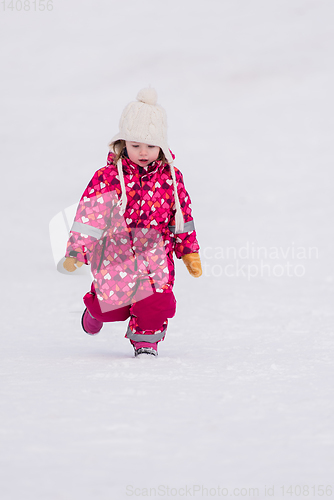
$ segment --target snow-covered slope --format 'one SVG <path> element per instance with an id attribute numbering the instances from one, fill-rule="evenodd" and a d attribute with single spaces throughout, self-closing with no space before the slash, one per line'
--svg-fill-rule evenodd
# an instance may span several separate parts
<path id="1" fill-rule="evenodd" d="M 53 0 L 53 10 L 35 11 L 31 1 L 29 10 L 19 10 L 21 2 L 1 4 L 1 90 L 2 268 L 1 423 L 1 499 L 6 500 L 101 500 L 143 497 L 227 496 L 291 498 L 309 492 L 310 498 L 321 498 L 321 485 L 331 485 L 333 465 L 333 290 L 333 101 L 334 4 L 329 0 L 240 0 L 174 1 L 130 0 L 126 2 Z M 94 171 L 105 164 L 108 140 L 116 133 L 121 110 L 140 88 L 150 85 L 156 88 L 169 117 L 169 141 L 192 198 L 205 275 L 195 281 L 177 261 L 177 315 L 171 322 L 158 359 L 134 359 L 123 324 L 106 325 L 96 339 L 81 332 L 82 296 L 89 287 L 89 276 L 65 276 L 55 272 L 47 226 L 54 214 L 76 202 Z"/>

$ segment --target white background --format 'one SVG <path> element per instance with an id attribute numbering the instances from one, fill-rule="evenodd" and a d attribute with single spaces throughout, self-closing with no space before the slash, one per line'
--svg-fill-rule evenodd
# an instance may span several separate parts
<path id="1" fill-rule="evenodd" d="M 330 0 L 164 0 L 117 1 L 53 0 L 53 11 L 35 11 L 31 1 L 29 11 L 20 10 L 20 2 L 0 4 L 1 68 L 0 90 L 2 279 L 1 284 L 1 494 L 2 500 L 103 500 L 148 496 L 158 498 L 183 494 L 180 488 L 202 485 L 218 497 L 218 486 L 228 488 L 228 497 L 246 492 L 245 498 L 265 498 L 265 488 L 274 487 L 275 498 L 283 498 L 282 485 L 298 495 L 298 485 L 309 485 L 310 498 L 318 498 L 318 485 L 333 485 L 333 382 L 334 284 L 333 255 L 334 3 Z M 191 277 L 181 262 L 176 262 L 178 313 L 170 322 L 166 340 L 160 344 L 158 359 L 134 359 L 124 324 L 106 324 L 96 339 L 81 331 L 82 297 L 89 287 L 89 276 L 64 276 L 55 271 L 47 224 L 57 212 L 77 202 L 94 172 L 105 165 L 109 139 L 117 132 L 120 114 L 141 88 L 152 85 L 169 117 L 169 142 L 190 193 L 205 273 L 199 280 Z M 252 270 L 253 278 L 236 272 L 238 264 Z M 247 249 L 262 247 L 262 257 L 251 256 Z M 260 273 L 263 251 L 269 267 Z M 259 488 L 259 496 L 248 492 L 250 487 Z M 197 490 L 196 497 L 205 497 L 206 490 Z M 284 271 L 289 262 L 291 277 Z"/>

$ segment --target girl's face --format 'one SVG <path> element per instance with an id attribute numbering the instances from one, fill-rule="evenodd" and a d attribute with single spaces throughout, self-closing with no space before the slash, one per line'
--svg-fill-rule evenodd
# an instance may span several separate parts
<path id="1" fill-rule="evenodd" d="M 158 159 L 160 151 L 160 146 L 154 146 L 143 143 L 134 142 L 126 141 L 126 147 L 128 155 L 131 161 L 141 166 L 145 166 Z"/>

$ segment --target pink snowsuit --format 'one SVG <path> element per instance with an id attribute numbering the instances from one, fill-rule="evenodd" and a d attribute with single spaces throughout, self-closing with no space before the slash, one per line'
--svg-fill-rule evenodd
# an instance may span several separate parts
<path id="1" fill-rule="evenodd" d="M 121 188 L 117 168 L 113 163 L 114 154 L 109 152 L 107 165 L 96 172 L 84 192 L 79 203 L 67 246 L 66 257 L 73 256 L 85 264 L 91 264 L 93 279 L 91 291 L 84 296 L 84 302 L 90 313 L 99 321 L 116 321 L 130 319 L 126 336 L 132 342 L 143 342 L 154 343 L 164 339 L 169 318 L 174 316 L 176 303 L 172 290 L 174 282 L 174 272 L 173 251 L 178 259 L 185 254 L 199 251 L 191 210 L 191 202 L 183 182 L 182 174 L 175 168 L 180 203 L 184 218 L 184 233 L 175 235 L 175 213 L 173 184 L 169 165 L 156 161 L 144 168 L 132 162 L 127 158 L 122 160 L 127 199 L 125 214 L 120 216 L 118 204 L 121 194 Z"/>

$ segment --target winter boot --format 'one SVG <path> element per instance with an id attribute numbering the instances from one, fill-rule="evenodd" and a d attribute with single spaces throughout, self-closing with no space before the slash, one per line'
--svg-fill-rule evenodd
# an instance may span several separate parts
<path id="1" fill-rule="evenodd" d="M 86 308 L 83 313 L 81 321 L 82 327 L 85 332 L 90 335 L 96 335 L 102 328 L 103 324 L 104 323 L 94 318 L 89 312 L 87 308 Z"/>
<path id="2" fill-rule="evenodd" d="M 136 357 L 140 355 L 149 355 L 158 356 L 158 351 L 153 348 L 141 347 L 143 348 L 135 349 L 135 355 Z"/>
<path id="3" fill-rule="evenodd" d="M 136 357 L 140 355 L 149 355 L 158 356 L 157 345 L 157 343 L 137 342 L 133 341 L 132 344 L 134 348 L 134 352 L 135 356 Z"/>

